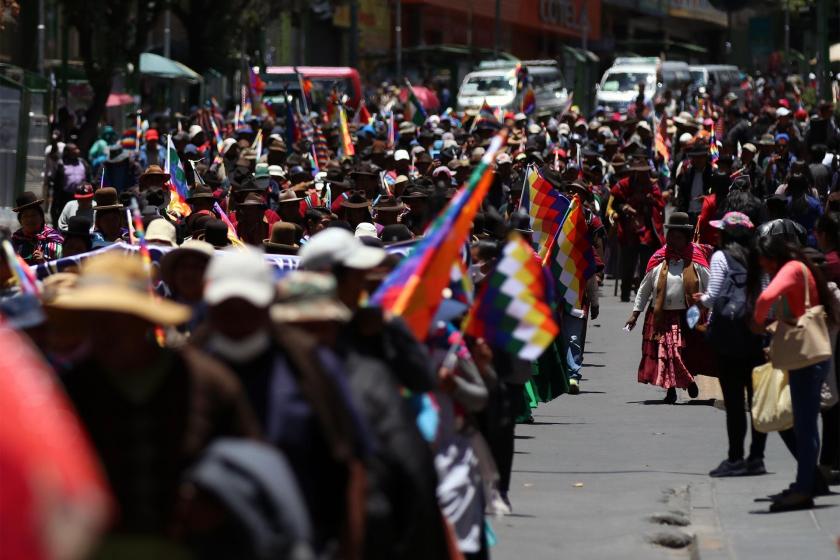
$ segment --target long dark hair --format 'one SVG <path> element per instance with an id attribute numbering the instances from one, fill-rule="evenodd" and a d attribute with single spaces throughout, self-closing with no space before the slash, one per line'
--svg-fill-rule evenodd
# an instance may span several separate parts
<path id="1" fill-rule="evenodd" d="M 831 249 L 835 251 L 840 251 L 840 213 L 836 212 L 829 212 L 822 215 L 818 220 L 815 227 L 816 231 L 821 233 L 826 236 Z"/>
<path id="2" fill-rule="evenodd" d="M 779 236 L 759 237 L 757 244 L 758 255 L 776 262 L 780 267 L 791 260 L 802 262 L 808 268 L 815 280 L 820 303 L 822 304 L 831 323 L 837 323 L 838 316 L 833 294 L 830 290 L 824 276 L 820 270 L 803 251 L 800 246 L 789 243 Z"/>

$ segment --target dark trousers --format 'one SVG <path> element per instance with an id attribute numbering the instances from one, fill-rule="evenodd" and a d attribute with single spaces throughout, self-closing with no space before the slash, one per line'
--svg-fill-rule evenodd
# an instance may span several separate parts
<path id="1" fill-rule="evenodd" d="M 836 470 L 840 469 L 840 402 L 827 410 L 822 411 L 823 430 L 822 445 L 822 449 L 819 464 L 824 466 L 828 466 Z M 835 357 L 833 371 L 829 371 L 827 375 L 834 375 L 840 382 L 840 361 Z"/>
<path id="2" fill-rule="evenodd" d="M 501 383 L 491 390 L 487 407 L 478 416 L 480 430 L 487 443 L 497 467 L 499 476 L 498 489 L 502 494 L 507 494 L 509 490 L 514 455 L 515 425 L 515 419 L 521 407 L 523 389 L 522 385 L 507 383 Z"/>
<path id="3" fill-rule="evenodd" d="M 830 361 L 826 361 L 797 370 L 790 371 L 790 389 L 794 420 L 795 445 L 797 464 L 796 480 L 794 486 L 795 491 L 804 494 L 811 495 L 814 490 L 820 443 L 820 439 L 818 427 L 818 417 L 820 410 L 820 395 L 822 383 L 825 378 Z"/>
<path id="4" fill-rule="evenodd" d="M 638 244 L 629 244 L 625 245 L 620 245 L 620 259 L 621 291 L 621 300 L 628 301 L 636 278 L 636 274 L 640 267 L 640 262 L 643 273 L 650 258 L 654 254 L 654 249 L 648 245 Z"/>
<path id="5" fill-rule="evenodd" d="M 728 461 L 738 461 L 744 459 L 744 443 L 747 431 L 747 415 L 745 407 L 745 390 L 747 399 L 746 403 L 751 409 L 753 395 L 752 370 L 755 365 L 751 360 L 740 359 L 736 357 L 718 355 L 718 362 L 719 379 L 725 403 L 727 432 L 729 445 L 728 456 Z M 751 441 L 748 459 L 763 459 L 767 438 L 767 434 L 756 431 L 754 426 L 751 430 Z"/>

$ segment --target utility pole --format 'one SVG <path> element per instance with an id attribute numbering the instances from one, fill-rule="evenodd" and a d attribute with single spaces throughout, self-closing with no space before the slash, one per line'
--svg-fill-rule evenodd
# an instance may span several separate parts
<path id="1" fill-rule="evenodd" d="M 828 9 L 827 0 L 817 0 L 817 61 L 819 85 L 819 93 L 821 99 L 831 99 L 831 87 L 829 57 L 828 34 Z"/>
<path id="2" fill-rule="evenodd" d="M 37 56 L 36 67 L 39 74 L 44 75 L 45 65 L 45 4 L 44 0 L 38 0 L 38 13 L 37 36 L 38 45 L 37 46 Z"/>
<path id="3" fill-rule="evenodd" d="M 164 35 L 163 56 L 166 58 L 171 58 L 171 11 L 169 2 L 167 2 L 166 7 L 164 13 Z"/>
<path id="4" fill-rule="evenodd" d="M 494 57 L 498 59 L 501 48 L 501 0 L 495 0 L 495 19 L 494 42 Z"/>
<path id="5" fill-rule="evenodd" d="M 354 67 L 358 67 L 358 46 L 359 38 L 358 15 L 358 0 L 350 0 L 350 31 L 349 66 Z"/>
<path id="6" fill-rule="evenodd" d="M 395 62 L 396 77 L 398 81 L 403 77 L 402 68 L 402 28 L 401 24 L 402 18 L 402 0 L 395 0 Z"/>
<path id="7" fill-rule="evenodd" d="M 789 64 L 790 50 L 790 11 L 789 0 L 784 0 L 784 49 L 785 65 Z"/>

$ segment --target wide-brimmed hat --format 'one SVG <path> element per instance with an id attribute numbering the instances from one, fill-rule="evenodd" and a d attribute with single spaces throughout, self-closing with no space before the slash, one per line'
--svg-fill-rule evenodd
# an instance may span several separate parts
<path id="1" fill-rule="evenodd" d="M 429 198 L 429 194 L 428 189 L 421 185 L 415 184 L 410 184 L 405 190 L 400 198 L 403 200 L 421 199 L 425 199 Z"/>
<path id="2" fill-rule="evenodd" d="M 776 146 L 776 141 L 772 134 L 763 134 L 760 138 L 758 142 L 758 146 Z"/>
<path id="3" fill-rule="evenodd" d="M 582 183 L 578 181 L 571 181 L 573 182 L 566 183 L 565 186 L 570 193 L 579 195 L 583 199 L 589 201 L 593 200 L 594 196 L 591 190 Z"/>
<path id="4" fill-rule="evenodd" d="M 291 189 L 287 189 L 280 192 L 278 196 L 278 204 L 297 203 L 299 204 L 302 199 L 298 197 L 296 191 Z"/>
<path id="5" fill-rule="evenodd" d="M 706 141 L 702 140 L 696 140 L 687 151 L 687 157 L 692 157 L 709 156 L 709 145 Z"/>
<path id="6" fill-rule="evenodd" d="M 373 209 L 378 212 L 399 212 L 405 209 L 405 205 L 394 197 L 392 196 L 383 196 L 374 204 Z"/>
<path id="7" fill-rule="evenodd" d="M 43 205 L 44 200 L 37 197 L 33 192 L 26 191 L 16 197 L 16 204 L 12 211 L 16 212 L 20 212 L 29 208 L 39 207 L 43 210 L 42 203 Z"/>
<path id="8" fill-rule="evenodd" d="M 76 215 L 70 217 L 67 221 L 67 229 L 60 232 L 65 239 L 72 237 L 79 237 L 91 241 L 91 235 L 90 231 L 92 226 L 92 220 L 86 216 Z"/>
<path id="9" fill-rule="evenodd" d="M 149 293 L 147 273 L 139 254 L 110 252 L 88 258 L 82 265 L 81 272 L 76 288 L 59 294 L 50 304 L 54 308 L 82 311 L 100 311 L 129 314 L 161 326 L 173 326 L 186 322 L 191 316 L 191 308 L 166 299 L 158 298 Z"/>
<path id="10" fill-rule="evenodd" d="M 296 255 L 300 245 L 296 244 L 297 232 L 297 226 L 289 222 L 277 222 L 272 225 L 269 239 L 263 240 L 263 246 L 266 253 L 271 254 L 275 254 Z"/>
<path id="11" fill-rule="evenodd" d="M 684 212 L 673 212 L 669 217 L 668 221 L 664 225 L 664 229 L 676 229 L 686 231 L 692 231 L 696 228 L 690 223 L 689 215 Z"/>
<path id="12" fill-rule="evenodd" d="M 355 191 L 346 198 L 342 200 L 340 204 L 342 208 L 355 209 L 366 208 L 370 206 L 370 201 L 366 198 L 364 193 L 360 191 Z"/>
<path id="13" fill-rule="evenodd" d="M 94 197 L 94 202 L 96 203 L 95 210 L 99 212 L 107 210 L 123 209 L 125 207 L 119 203 L 119 197 L 116 189 L 112 187 L 102 187 L 95 192 Z"/>
<path id="14" fill-rule="evenodd" d="M 214 197 L 213 191 L 209 186 L 199 184 L 194 187 L 189 195 L 186 200 L 187 203 L 193 202 L 199 199 L 213 199 Z"/>
<path id="15" fill-rule="evenodd" d="M 352 318 L 352 312 L 337 297 L 337 288 L 335 279 L 333 275 L 307 271 L 294 271 L 283 277 L 277 285 L 277 302 L 271 308 L 271 316 L 274 321 L 281 322 L 318 322 L 322 321 L 339 322 L 347 322 Z"/>
<path id="16" fill-rule="evenodd" d="M 107 163 L 119 163 L 128 159 L 130 156 L 129 152 L 125 150 L 121 144 L 117 143 L 109 146 L 108 149 L 108 156 Z"/>
<path id="17" fill-rule="evenodd" d="M 157 179 L 157 180 L 166 181 L 170 179 L 170 174 L 165 172 L 160 166 L 156 165 L 150 165 L 143 173 L 139 179 L 139 183 L 141 187 L 150 180 Z"/>
<path id="18" fill-rule="evenodd" d="M 147 227 L 145 234 L 145 238 L 148 243 L 160 244 L 173 247 L 177 246 L 177 239 L 175 227 L 171 222 L 161 217 L 152 220 Z"/>
<path id="19" fill-rule="evenodd" d="M 92 185 L 88 182 L 84 182 L 77 185 L 75 189 L 74 196 L 75 200 L 83 200 L 92 199 L 94 195 L 94 189 Z"/>
<path id="20" fill-rule="evenodd" d="M 201 258 L 208 263 L 215 253 L 214 247 L 209 243 L 195 239 L 191 239 L 184 242 L 180 247 L 168 252 L 160 260 L 161 278 L 168 286 L 172 286 L 175 271 L 180 261 L 183 257 L 193 255 Z"/>
<path id="21" fill-rule="evenodd" d="M 237 205 L 237 207 L 250 206 L 255 206 L 266 207 L 266 203 L 264 197 L 259 194 L 260 193 L 252 192 L 246 195 L 245 200 Z"/>
<path id="22" fill-rule="evenodd" d="M 646 159 L 642 158 L 634 158 L 628 165 L 626 169 L 632 172 L 651 172 L 651 167 L 649 163 Z"/>
<path id="23" fill-rule="evenodd" d="M 737 211 L 728 212 L 719 220 L 713 220 L 709 222 L 709 226 L 734 234 L 745 234 L 753 230 L 755 226 L 747 215 Z"/>

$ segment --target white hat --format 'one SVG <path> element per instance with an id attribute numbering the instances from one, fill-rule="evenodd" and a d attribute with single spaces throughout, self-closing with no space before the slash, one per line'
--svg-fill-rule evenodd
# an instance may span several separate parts
<path id="1" fill-rule="evenodd" d="M 649 132 L 651 131 L 650 125 L 649 125 L 647 121 L 641 121 L 637 124 L 636 128 L 637 130 L 639 129 L 643 129 Z"/>
<path id="2" fill-rule="evenodd" d="M 197 125 L 193 125 L 188 129 L 188 133 L 191 140 L 194 137 L 198 134 L 203 132 L 203 130 L 201 126 Z"/>
<path id="3" fill-rule="evenodd" d="M 401 149 L 394 152 L 394 160 L 397 161 L 409 160 L 411 158 L 406 150 Z"/>
<path id="4" fill-rule="evenodd" d="M 694 136 L 690 133 L 686 132 L 679 136 L 679 143 L 682 144 L 687 144 L 691 142 Z"/>
<path id="5" fill-rule="evenodd" d="M 442 148 L 445 149 L 453 147 L 457 148 L 458 146 L 458 142 L 453 139 L 447 139 L 443 141 Z"/>
<path id="6" fill-rule="evenodd" d="M 224 141 L 223 139 L 221 151 L 224 156 L 229 149 L 229 148 L 237 143 L 236 139 L 232 138 L 226 138 Z"/>
<path id="7" fill-rule="evenodd" d="M 205 274 L 205 280 L 204 299 L 208 305 L 214 306 L 233 298 L 240 298 L 259 308 L 266 308 L 271 304 L 275 296 L 274 278 L 270 268 L 263 258 L 263 253 L 251 248 L 217 254 L 211 259 Z"/>
<path id="8" fill-rule="evenodd" d="M 518 112 L 514 117 L 514 121 L 526 121 L 528 117 L 522 112 Z"/>
<path id="9" fill-rule="evenodd" d="M 778 117 L 782 117 L 789 116 L 790 114 L 790 110 L 785 107 L 779 107 L 776 111 L 776 116 Z"/>
<path id="10" fill-rule="evenodd" d="M 426 122 L 433 124 L 436 124 L 440 123 L 440 118 L 437 114 L 433 114 L 428 117 Z"/>
<path id="11" fill-rule="evenodd" d="M 424 147 L 419 145 L 411 147 L 411 156 L 412 156 L 416 157 L 418 154 L 426 151 Z"/>
<path id="12" fill-rule="evenodd" d="M 162 244 L 174 247 L 177 246 L 175 226 L 167 220 L 162 218 L 158 218 L 150 222 L 145 233 L 145 240 L 151 243 Z"/>
<path id="13" fill-rule="evenodd" d="M 541 128 L 540 126 L 534 123 L 533 123 L 528 126 L 527 130 L 529 134 L 536 134 L 540 133 L 542 129 Z"/>
<path id="14" fill-rule="evenodd" d="M 332 227 L 325 229 L 313 236 L 299 251 L 300 268 L 307 270 L 329 270 L 338 264 L 352 269 L 366 270 L 378 266 L 384 259 L 386 255 L 385 251 L 380 248 L 366 246 L 345 229 Z"/>
<path id="15" fill-rule="evenodd" d="M 502 152 L 497 155 L 496 160 L 497 165 L 510 164 L 512 161 L 510 155 L 506 152 Z"/>
<path id="16" fill-rule="evenodd" d="M 757 153 L 757 147 L 752 143 L 747 143 L 742 146 L 742 150 L 745 150 L 750 152 L 754 154 Z"/>
<path id="17" fill-rule="evenodd" d="M 571 131 L 571 130 L 568 124 L 564 122 L 559 124 L 557 129 L 559 134 L 562 135 L 569 135 Z"/>
<path id="18" fill-rule="evenodd" d="M 285 172 L 282 166 L 278 165 L 269 165 L 268 168 L 269 175 L 273 177 L 285 177 Z"/>
<path id="19" fill-rule="evenodd" d="M 376 228 L 374 224 L 367 222 L 362 222 L 357 225 L 355 231 L 355 238 L 364 237 L 377 237 Z"/>
<path id="20" fill-rule="evenodd" d="M 445 141 L 448 140 L 454 140 L 454 134 L 451 132 L 445 132 L 445 133 L 441 135 L 441 140 Z"/>

